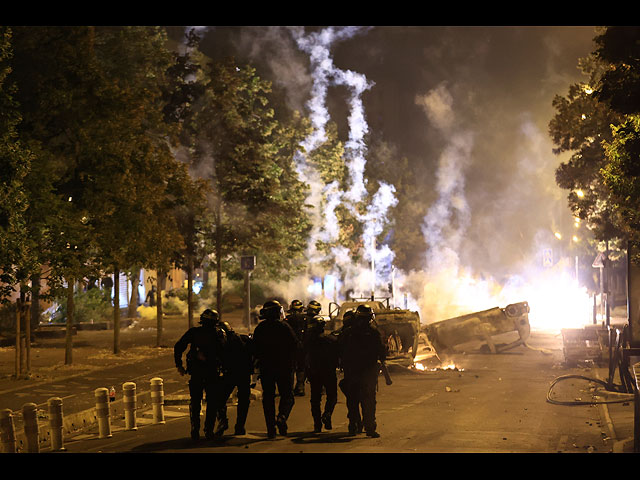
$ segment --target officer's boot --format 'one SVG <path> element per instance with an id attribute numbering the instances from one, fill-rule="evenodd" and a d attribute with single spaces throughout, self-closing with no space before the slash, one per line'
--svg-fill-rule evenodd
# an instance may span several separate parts
<path id="1" fill-rule="evenodd" d="M 297 396 L 304 396 L 305 394 L 305 383 L 304 372 L 296 372 L 296 384 L 294 390 L 294 395 Z"/>
<path id="2" fill-rule="evenodd" d="M 208 414 L 205 420 L 204 428 L 205 438 L 208 440 L 212 440 L 214 437 L 214 433 L 215 417 L 211 418 Z"/>
<path id="3" fill-rule="evenodd" d="M 191 435 L 191 439 L 195 441 L 199 440 L 200 422 L 200 412 L 195 409 L 190 405 L 189 409 L 190 411 Z"/>
<path id="4" fill-rule="evenodd" d="M 331 413 L 327 412 L 325 412 L 321 418 L 323 426 L 324 424 L 325 429 L 330 430 L 332 429 L 331 417 Z"/>
<path id="5" fill-rule="evenodd" d="M 217 438 L 223 436 L 225 430 L 227 430 L 229 426 L 228 418 L 226 415 L 223 417 L 218 419 L 218 426 L 214 434 Z"/>
<path id="6" fill-rule="evenodd" d="M 278 429 L 279 434 L 285 436 L 286 436 L 287 432 L 287 425 L 285 415 L 279 414 L 276 420 L 276 425 Z"/>
<path id="7" fill-rule="evenodd" d="M 322 420 L 320 416 L 316 415 L 313 416 L 314 424 L 314 433 L 320 433 L 322 430 Z"/>

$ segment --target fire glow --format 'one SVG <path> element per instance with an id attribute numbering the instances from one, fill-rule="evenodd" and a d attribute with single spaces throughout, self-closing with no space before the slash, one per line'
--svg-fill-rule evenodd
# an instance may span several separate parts
<path id="1" fill-rule="evenodd" d="M 417 362 L 412 365 L 416 370 L 423 371 L 448 371 L 446 370 L 455 371 L 464 371 L 464 369 L 458 367 L 452 363 L 446 365 L 442 365 L 438 367 L 428 368 L 420 362 Z"/>

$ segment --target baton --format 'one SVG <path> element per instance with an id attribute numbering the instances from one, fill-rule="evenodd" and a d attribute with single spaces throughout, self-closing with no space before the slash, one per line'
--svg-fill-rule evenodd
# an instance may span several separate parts
<path id="1" fill-rule="evenodd" d="M 381 370 L 385 378 L 386 384 L 386 385 L 390 385 L 392 384 L 392 380 L 388 371 L 387 367 L 384 362 L 379 362 L 379 364 L 381 368 Z"/>

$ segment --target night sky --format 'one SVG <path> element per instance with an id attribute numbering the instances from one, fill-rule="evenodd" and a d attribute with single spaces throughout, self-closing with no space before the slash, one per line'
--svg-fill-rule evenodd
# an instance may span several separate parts
<path id="1" fill-rule="evenodd" d="M 430 205 L 436 197 L 437 170 L 444 153 L 454 148 L 457 180 L 468 219 L 458 232 L 460 239 L 457 249 L 460 263 L 482 274 L 498 277 L 513 273 L 524 264 L 532 262 L 554 229 L 571 228 L 571 215 L 566 205 L 566 193 L 555 185 L 554 170 L 565 157 L 553 155 L 547 127 L 555 112 L 551 103 L 555 94 L 565 95 L 570 84 L 584 79 L 578 68 L 578 59 L 592 53 L 595 28 L 586 26 L 460 27 L 436 26 L 366 27 L 332 46 L 331 53 L 336 68 L 362 73 L 373 85 L 362 95 L 370 136 L 388 141 L 403 156 L 407 157 L 421 187 L 416 193 Z M 232 55 L 240 62 L 251 62 L 258 68 L 259 74 L 285 90 L 288 106 L 305 112 L 312 82 L 308 55 L 298 48 L 288 27 L 198 27 L 203 39 L 202 51 L 214 59 Z M 332 120 L 339 123 L 341 134 L 346 136 L 348 110 L 343 87 L 331 89 L 329 103 Z M 172 37 L 179 40 L 184 28 L 170 27 Z M 319 31 L 322 27 L 306 27 L 305 32 Z"/>

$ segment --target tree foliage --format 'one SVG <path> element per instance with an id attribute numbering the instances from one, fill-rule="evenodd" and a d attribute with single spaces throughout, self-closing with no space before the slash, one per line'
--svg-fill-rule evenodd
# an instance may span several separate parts
<path id="1" fill-rule="evenodd" d="M 194 119 L 199 132 L 194 156 L 197 160 L 196 167 L 211 185 L 209 200 L 213 228 L 209 236 L 218 278 L 218 303 L 220 303 L 222 271 L 232 278 L 239 276 L 239 256 L 245 254 L 258 256 L 259 261 L 254 275 L 272 279 L 285 278 L 298 267 L 309 223 L 302 209 L 307 186 L 299 180 L 294 169 L 292 145 L 298 143 L 300 122 L 293 121 L 286 123 L 275 119 L 274 111 L 269 102 L 270 84 L 259 77 L 251 66 L 238 67 L 231 58 L 221 62 L 208 64 L 205 73 L 205 94 Z"/>
<path id="2" fill-rule="evenodd" d="M 604 183 L 609 190 L 615 216 L 615 222 L 622 232 L 622 237 L 634 245 L 640 245 L 640 28 L 616 26 L 608 28 L 595 39 L 597 47 L 595 54 L 607 67 L 596 87 L 596 96 L 601 103 L 620 115 L 621 119 L 612 125 L 612 136 L 603 142 L 607 160 L 601 171 L 604 178 Z M 632 260 L 640 265 L 640 253 L 635 248 Z"/>
<path id="3" fill-rule="evenodd" d="M 6 303 L 15 285 L 29 277 L 37 268 L 36 253 L 27 240 L 28 230 L 25 217 L 29 202 L 28 192 L 25 185 L 25 180 L 30 171 L 32 158 L 30 154 L 18 137 L 17 127 L 21 119 L 19 108 L 16 98 L 16 85 L 8 77 L 11 72 L 11 61 L 13 57 L 12 34 L 9 28 L 3 26 L 0 30 L 0 303 Z"/>
<path id="4" fill-rule="evenodd" d="M 568 204 L 574 215 L 584 221 L 597 240 L 606 241 L 619 236 L 620 230 L 615 226 L 608 189 L 604 184 L 600 170 L 606 162 L 606 158 L 602 142 L 612 137 L 610 125 L 618 120 L 619 116 L 597 100 L 593 94 L 594 86 L 602 74 L 604 65 L 592 56 L 581 60 L 580 65 L 584 74 L 588 77 L 587 81 L 571 85 L 566 96 L 556 95 L 552 103 L 557 113 L 549 123 L 549 133 L 555 146 L 554 153 L 559 154 L 566 152 L 572 153 L 569 160 L 560 164 L 556 171 L 556 183 L 562 188 L 568 190 Z"/>

